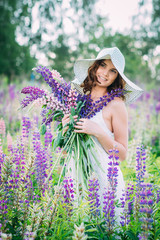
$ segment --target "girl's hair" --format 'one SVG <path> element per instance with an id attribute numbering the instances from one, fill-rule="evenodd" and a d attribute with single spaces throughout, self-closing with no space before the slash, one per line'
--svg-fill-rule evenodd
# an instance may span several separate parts
<path id="1" fill-rule="evenodd" d="M 83 86 L 83 92 L 86 94 L 90 94 L 92 89 L 96 84 L 97 80 L 96 73 L 99 67 L 104 60 L 105 59 L 100 59 L 102 60 L 98 60 L 93 63 L 88 69 L 88 75 L 84 81 L 81 85 L 82 88 Z M 118 72 L 118 75 L 114 82 L 109 86 L 108 85 L 107 90 L 110 94 L 111 90 L 120 89 L 124 89 L 125 83 L 125 82 L 122 78 Z M 122 95 L 121 99 L 122 98 L 124 101 L 125 97 Z"/>

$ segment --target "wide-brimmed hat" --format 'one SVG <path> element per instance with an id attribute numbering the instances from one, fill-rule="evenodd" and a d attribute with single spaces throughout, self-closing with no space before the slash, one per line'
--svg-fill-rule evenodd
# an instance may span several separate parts
<path id="1" fill-rule="evenodd" d="M 116 47 L 112 47 L 114 48 L 106 48 L 100 51 L 96 58 L 94 59 L 87 59 L 77 60 L 74 65 L 74 68 L 75 78 L 72 82 L 77 90 L 82 93 L 84 91 L 83 90 L 80 86 L 86 78 L 88 74 L 88 69 L 96 60 L 105 59 L 111 59 L 112 62 L 115 67 L 125 82 L 126 82 L 125 87 L 124 89 L 130 91 L 125 95 L 126 97 L 126 103 L 130 103 L 134 101 L 142 94 L 143 90 L 127 78 L 124 74 L 125 63 L 125 59 L 123 55 L 120 50 Z"/>

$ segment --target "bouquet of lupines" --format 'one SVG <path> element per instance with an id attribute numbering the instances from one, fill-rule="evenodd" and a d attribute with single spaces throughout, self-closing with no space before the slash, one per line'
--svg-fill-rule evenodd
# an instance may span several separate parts
<path id="1" fill-rule="evenodd" d="M 71 83 L 67 83 L 56 70 L 50 71 L 48 68 L 40 66 L 34 69 L 36 72 L 41 74 L 45 81 L 50 87 L 52 91 L 49 93 L 48 91 L 31 86 L 23 88 L 21 93 L 28 95 L 21 101 L 21 105 L 23 108 L 27 106 L 31 103 L 36 102 L 43 108 L 41 113 L 43 117 L 41 129 L 41 133 L 44 134 L 46 130 L 46 126 L 53 121 L 57 121 L 57 135 L 53 142 L 54 148 L 60 147 L 62 150 L 67 152 L 65 160 L 62 171 L 63 172 L 65 167 L 67 169 L 68 164 L 72 156 L 74 156 L 76 171 L 81 177 L 82 182 L 82 186 L 87 186 L 88 179 L 92 172 L 91 156 L 93 156 L 99 166 L 100 164 L 96 158 L 93 151 L 95 142 L 93 141 L 92 137 L 86 134 L 74 132 L 74 126 L 75 122 L 74 117 L 76 114 L 78 117 L 77 121 L 81 118 L 91 118 L 112 100 L 116 97 L 122 96 L 125 93 L 124 90 L 120 89 L 115 90 L 105 96 L 101 97 L 97 102 L 93 102 L 90 95 L 80 94 L 72 87 Z M 70 121 L 68 125 L 67 131 L 63 131 L 66 126 L 62 127 L 62 119 L 66 113 L 70 113 Z M 55 164 L 55 168 L 61 157 L 61 153 Z M 47 178 L 50 179 L 52 173 L 54 169 L 53 168 Z"/>

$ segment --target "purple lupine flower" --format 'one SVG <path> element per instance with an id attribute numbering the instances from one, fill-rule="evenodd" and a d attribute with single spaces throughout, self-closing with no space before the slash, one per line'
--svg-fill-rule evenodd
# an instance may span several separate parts
<path id="1" fill-rule="evenodd" d="M 52 144 L 53 137 L 51 131 L 50 127 L 48 127 L 44 136 L 45 150 L 47 150 L 48 146 L 51 146 Z"/>
<path id="2" fill-rule="evenodd" d="M 112 100 L 116 97 L 119 97 L 125 94 L 126 91 L 123 89 L 119 89 L 113 90 L 105 96 L 104 96 L 94 103 L 91 98 L 91 96 L 84 95 L 78 94 L 76 90 L 72 88 L 70 83 L 65 82 L 63 78 L 59 74 L 57 78 L 57 71 L 56 74 L 45 67 L 40 66 L 34 69 L 41 74 L 45 81 L 50 86 L 52 90 L 52 94 L 48 94 L 42 90 L 34 87 L 30 87 L 22 89 L 22 93 L 29 94 L 21 103 L 22 107 L 26 106 L 31 102 L 38 99 L 41 104 L 44 108 L 42 112 L 43 119 L 42 121 L 46 126 L 52 121 L 56 111 L 60 110 L 64 113 L 58 116 L 61 119 L 56 119 L 57 121 L 61 121 L 63 116 L 62 115 L 66 113 L 70 113 L 71 108 L 76 108 L 80 100 L 84 104 L 80 112 L 79 117 L 91 118 Z"/>
<path id="3" fill-rule="evenodd" d="M 121 220 L 121 222 L 120 222 L 122 226 L 127 226 L 130 222 L 131 221 L 130 217 L 132 216 L 133 212 L 134 196 L 133 198 L 134 185 L 133 185 L 129 183 L 128 186 L 123 194 L 122 198 L 120 199 L 121 201 L 121 206 L 123 209 L 122 215 L 120 216 Z"/>
<path id="4" fill-rule="evenodd" d="M 22 117 L 22 138 L 24 139 L 28 139 L 29 133 L 30 128 L 31 130 L 31 123 L 29 118 L 27 117 Z"/>
<path id="5" fill-rule="evenodd" d="M 4 161 L 4 157 L 2 148 L 1 143 L 1 138 L 0 141 L 0 186 L 2 182 L 2 166 Z"/>
<path id="6" fill-rule="evenodd" d="M 98 179 L 93 176 L 92 179 L 89 179 L 88 190 L 89 192 L 88 199 L 90 207 L 90 211 L 94 214 L 92 215 L 99 215 L 100 211 L 99 208 L 100 204 L 100 200 L 99 198 L 100 196 L 98 192 L 99 190 L 99 186 Z"/>
<path id="7" fill-rule="evenodd" d="M 46 154 L 48 158 L 48 165 L 51 167 L 53 163 L 53 156 L 49 148 L 49 147 L 53 146 L 52 145 L 53 136 L 51 132 L 51 128 L 49 125 L 49 128 L 48 126 L 45 134 L 44 137 L 44 146 L 46 153 Z M 50 179 L 51 181 L 52 177 L 52 175 Z"/>
<path id="8" fill-rule="evenodd" d="M 96 113 L 102 110 L 105 105 L 106 107 L 108 103 L 116 97 L 119 97 L 125 94 L 127 92 L 123 89 L 114 89 L 116 90 L 111 90 L 111 92 L 106 95 L 102 97 L 98 100 L 94 102 L 93 101 L 91 98 L 91 95 L 88 96 L 84 95 L 83 96 L 79 95 L 77 98 L 77 101 L 81 101 L 84 102 L 85 100 L 85 106 L 81 109 L 80 116 L 84 118 L 89 118 L 89 119 L 93 117 Z"/>
<path id="9" fill-rule="evenodd" d="M 64 200 L 63 202 L 65 203 L 69 203 L 73 201 L 74 197 L 73 180 L 70 178 L 65 178 L 63 181 L 63 193 L 62 191 Z"/>
<path id="10" fill-rule="evenodd" d="M 159 114 L 160 112 L 160 100 L 156 105 L 155 109 L 156 109 L 157 114 Z"/>
<path id="11" fill-rule="evenodd" d="M 144 181 L 144 177 L 146 170 L 146 161 L 145 163 L 146 158 L 146 154 L 145 150 L 143 146 L 139 146 L 141 147 L 137 147 L 136 156 L 136 189 L 135 196 L 136 194 L 134 205 L 134 213 L 136 216 L 139 215 L 140 202 L 141 198 L 140 193 L 141 195 L 141 183 L 145 182 Z"/>
<path id="12" fill-rule="evenodd" d="M 18 192 L 19 187 L 21 187 L 20 181 L 21 179 L 24 175 L 24 164 L 25 166 L 24 157 L 23 144 L 20 144 L 18 148 L 16 147 L 12 148 L 11 151 L 12 155 L 13 167 L 11 168 L 9 176 L 7 178 L 4 183 L 4 188 L 3 188 L 5 195 L 4 193 L 2 201 L 3 205 L 3 206 L 1 210 L 3 210 L 0 214 L 0 215 L 4 217 L 4 214 L 6 214 L 12 210 L 14 201 L 20 206 L 21 204 L 21 194 L 17 194 Z"/>
<path id="13" fill-rule="evenodd" d="M 29 95 L 27 96 L 21 101 L 21 105 L 23 108 L 29 105 L 30 103 L 39 98 L 41 98 L 46 95 L 45 91 L 39 88 L 33 86 L 29 86 L 24 88 L 20 91 L 22 92 L 20 93 L 27 94 Z"/>
<path id="14" fill-rule="evenodd" d="M 55 78 L 54 80 L 54 77 L 52 73 L 48 68 L 39 66 L 40 67 L 35 68 L 36 72 L 40 73 L 48 85 L 50 86 L 55 97 L 57 97 L 58 101 L 60 101 L 62 104 L 64 100 L 64 96 L 68 96 L 69 92 L 69 91 L 71 88 L 71 84 L 64 81 L 63 83 L 59 83 Z"/>
<path id="15" fill-rule="evenodd" d="M 137 147 L 136 156 L 136 172 L 137 186 L 142 182 L 145 180 L 143 179 L 146 171 L 146 161 L 145 163 L 146 157 L 146 152 L 143 146 L 141 147 Z"/>
<path id="16" fill-rule="evenodd" d="M 0 91 L 0 104 L 4 104 L 5 94 L 4 90 Z"/>
<path id="17" fill-rule="evenodd" d="M 15 168 L 14 173 L 19 175 L 16 177 L 20 178 L 18 177 L 22 175 L 26 172 L 24 172 L 25 161 L 24 150 L 24 146 L 22 142 L 22 140 L 20 144 L 18 142 L 17 147 L 12 148 L 11 153 L 12 151 L 12 156 L 13 156 L 12 160 L 15 165 Z M 17 187 L 18 189 L 18 186 Z"/>
<path id="18" fill-rule="evenodd" d="M 26 231 L 24 234 L 24 240 L 34 240 L 36 237 L 37 233 L 35 232 L 30 231 Z"/>
<path id="19" fill-rule="evenodd" d="M 103 204 L 104 204 L 103 209 L 104 217 L 109 231 L 111 231 L 113 229 L 115 221 L 115 216 L 116 198 L 116 190 L 118 182 L 117 181 L 118 171 L 118 167 L 117 167 L 119 164 L 117 160 L 119 159 L 118 154 L 117 156 L 118 150 L 110 150 L 109 153 L 109 159 L 111 159 L 111 161 L 107 164 L 109 165 L 108 169 L 108 173 L 107 175 L 109 183 L 108 189 L 106 189 L 105 193 L 102 195 L 104 195 L 104 199 Z"/>
<path id="20" fill-rule="evenodd" d="M 46 183 L 45 185 L 45 180 L 47 176 L 48 163 L 47 165 L 47 163 L 48 161 L 45 149 L 44 150 L 40 141 L 40 133 L 38 132 L 34 132 L 33 137 L 33 142 L 34 150 L 36 154 L 35 162 L 34 163 L 37 181 L 39 187 L 43 194 L 47 188 Z"/>
<path id="21" fill-rule="evenodd" d="M 50 123 L 51 122 L 52 122 L 54 115 L 57 110 L 59 110 L 63 113 L 69 113 L 69 105 L 66 106 L 59 101 L 58 100 L 53 94 L 48 94 L 45 96 L 45 100 L 44 102 L 43 97 L 41 100 L 43 104 L 44 108 L 42 110 L 41 114 L 43 118 L 42 123 L 45 123 L 45 125 L 49 125 Z M 64 115 L 60 114 L 62 115 L 55 119 L 58 121 L 62 121 L 61 120 L 63 116 Z"/>
<path id="22" fill-rule="evenodd" d="M 151 95 L 150 93 L 146 92 L 144 95 L 146 101 L 148 101 L 150 99 Z"/>
<path id="23" fill-rule="evenodd" d="M 158 203 L 160 200 L 160 189 L 157 189 L 156 193 L 157 193 L 156 199 L 156 203 Z"/>
<path id="24" fill-rule="evenodd" d="M 8 90 L 10 98 L 12 101 L 15 99 L 15 85 L 9 85 L 9 89 Z"/>
<path id="25" fill-rule="evenodd" d="M 74 198 L 74 189 L 73 180 L 71 178 L 67 177 L 65 177 L 64 181 L 63 179 L 62 188 L 62 197 L 61 201 L 63 205 L 63 207 L 67 210 L 67 214 L 71 214 L 69 213 L 73 210 L 72 209 Z"/>
<path id="26" fill-rule="evenodd" d="M 140 183 L 141 190 L 139 194 L 140 196 L 140 207 L 139 211 L 141 214 L 139 218 L 139 221 L 142 223 L 141 226 L 142 231 L 140 235 L 142 240 L 147 239 L 148 239 L 150 234 L 150 230 L 152 229 L 153 217 L 152 218 L 153 209 L 152 207 L 154 203 L 153 198 L 153 189 L 152 184 L 148 183 Z"/>

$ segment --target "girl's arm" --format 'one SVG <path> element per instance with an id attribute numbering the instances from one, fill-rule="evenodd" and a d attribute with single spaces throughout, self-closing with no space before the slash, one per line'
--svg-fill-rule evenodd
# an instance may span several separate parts
<path id="1" fill-rule="evenodd" d="M 119 158 L 121 161 L 125 160 L 126 156 L 127 156 L 128 140 L 128 118 L 126 108 L 124 102 L 121 100 L 114 100 L 110 103 L 110 107 L 112 110 L 111 121 L 114 134 L 114 139 L 110 137 L 107 133 L 105 133 L 102 127 L 98 124 L 88 119 L 81 119 L 76 123 L 75 128 L 76 128 L 75 132 L 84 133 L 92 135 L 96 137 L 106 152 L 111 149 L 116 148 L 119 152 Z M 106 110 L 104 107 L 104 111 L 107 111 L 107 107 Z"/>

